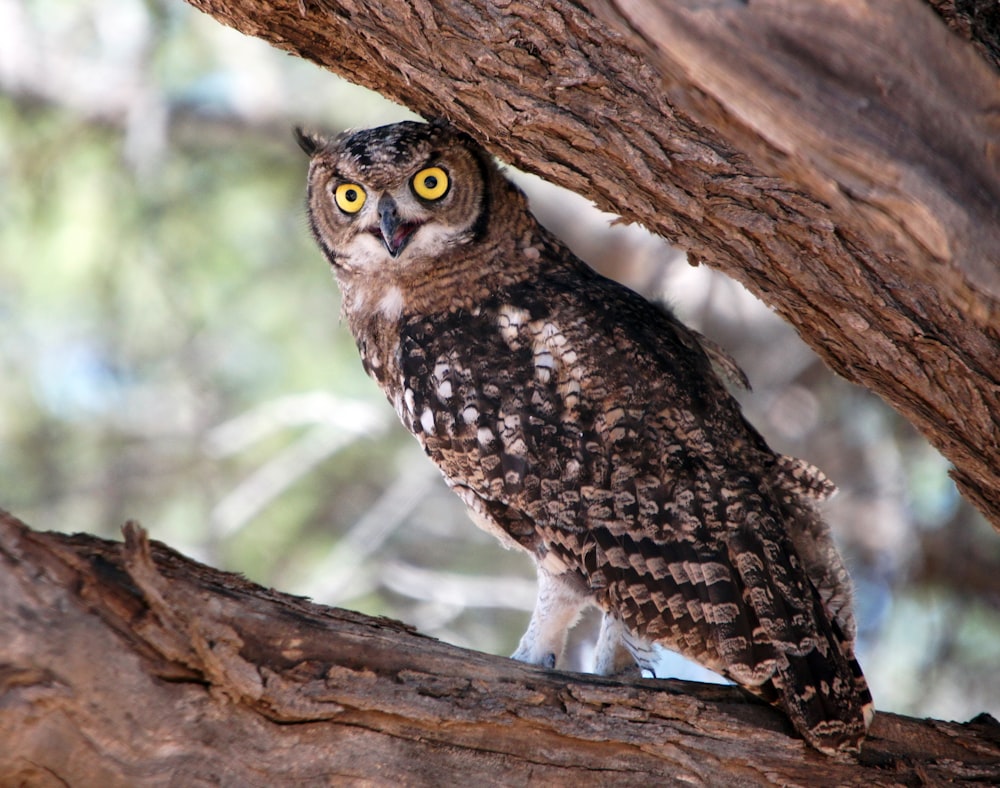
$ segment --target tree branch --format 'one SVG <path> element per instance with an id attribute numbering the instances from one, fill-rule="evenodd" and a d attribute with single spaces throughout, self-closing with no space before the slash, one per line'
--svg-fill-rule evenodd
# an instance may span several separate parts
<path id="1" fill-rule="evenodd" d="M 813 3 L 633 0 L 470 2 L 307 0 L 262 5 L 248 0 L 189 0 L 228 25 L 284 48 L 430 116 L 445 116 L 511 162 L 594 199 L 598 205 L 649 228 L 742 282 L 786 318 L 835 371 L 879 394 L 922 432 L 956 466 L 953 474 L 962 492 L 1000 529 L 1000 269 L 1000 174 L 996 159 L 998 75 L 920 0 L 818 0 Z"/>
<path id="2" fill-rule="evenodd" d="M 0 647 L 0 736 L 0 784 L 23 784 L 58 779 L 67 784 L 195 784 L 258 785 L 338 779 L 444 784 L 466 780 L 469 774 L 489 774 L 497 784 L 559 783 L 613 776 L 615 784 L 661 784 L 667 779 L 691 784 L 816 785 L 882 785 L 958 779 L 1000 780 L 1000 725 L 987 717 L 962 725 L 879 714 L 860 764 L 835 763 L 794 738 L 782 716 L 734 688 L 666 681 L 624 683 L 595 677 L 543 671 L 502 658 L 465 651 L 420 635 L 399 623 L 321 606 L 259 587 L 241 578 L 195 563 L 147 537 L 136 524 L 126 524 L 124 545 L 81 535 L 34 532 L 0 511 L 0 631 L 6 633 Z"/>
<path id="3" fill-rule="evenodd" d="M 980 56 L 996 69 L 1000 70 L 1000 6 L 993 0 L 927 0 L 928 4 L 939 14 L 949 27 L 965 39 L 972 42 Z"/>

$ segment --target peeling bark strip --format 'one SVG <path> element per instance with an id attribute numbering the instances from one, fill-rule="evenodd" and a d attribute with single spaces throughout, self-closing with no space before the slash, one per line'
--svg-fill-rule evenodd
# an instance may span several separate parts
<path id="1" fill-rule="evenodd" d="M 262 4 L 248 0 L 189 0 L 220 21 L 304 57 L 429 116 L 445 116 L 507 160 L 594 199 L 599 206 L 648 227 L 742 282 L 787 319 L 836 372 L 878 393 L 921 431 L 955 466 L 954 476 L 962 492 L 1000 529 L 1000 126 L 1000 77 L 921 0 L 761 0 L 751 3 L 713 1 L 593 0 L 584 3 L 532 0 L 384 0 L 302 0 Z M 987 28 L 953 3 L 935 0 L 938 10 L 982 47 Z"/>
<path id="2" fill-rule="evenodd" d="M 0 773 L 2 785 L 265 785 L 369 780 L 377 784 L 467 784 L 470 775 L 488 774 L 493 784 L 631 784 L 863 786 L 936 784 L 952 780 L 1000 781 L 1000 725 L 987 716 L 964 725 L 879 714 L 859 765 L 835 763 L 791 736 L 783 716 L 733 688 L 671 681 L 624 682 L 534 669 L 508 659 L 466 651 L 420 635 L 400 623 L 325 607 L 254 585 L 243 578 L 198 564 L 147 537 L 136 524 L 126 524 L 124 545 L 84 535 L 33 532 L 10 515 L 0 512 Z"/>

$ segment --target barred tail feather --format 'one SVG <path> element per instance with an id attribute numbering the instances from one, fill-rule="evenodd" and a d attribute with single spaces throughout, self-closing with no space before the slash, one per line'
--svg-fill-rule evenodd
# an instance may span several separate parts
<path id="1" fill-rule="evenodd" d="M 871 696 L 857 661 L 852 656 L 847 659 L 848 664 L 843 666 L 844 655 L 824 654 L 817 648 L 802 656 L 787 654 L 787 662 L 779 668 L 772 681 L 779 696 L 775 701 L 786 713 L 795 727 L 807 742 L 821 752 L 833 756 L 858 754 L 874 713 Z M 849 676 L 845 682 L 843 667 L 848 669 Z"/>
<path id="2" fill-rule="evenodd" d="M 833 570 L 843 606 L 832 610 L 820 585 L 830 582 L 831 565 L 840 566 L 835 551 L 824 556 L 826 571 L 817 572 L 810 555 L 800 565 L 777 529 L 768 528 L 763 519 L 736 529 L 728 539 L 734 566 L 739 569 L 749 607 L 747 614 L 757 619 L 751 659 L 728 665 L 727 673 L 753 692 L 784 711 L 800 735 L 811 745 L 825 754 L 845 757 L 859 751 L 873 713 L 871 695 L 853 652 L 854 623 L 849 611 L 849 589 L 842 585 L 847 579 Z M 792 531 L 800 529 L 798 544 L 808 543 L 810 527 L 820 522 L 808 506 L 794 513 L 805 516 L 801 522 L 792 522 Z M 824 554 L 834 547 L 821 541 Z M 767 675 L 760 675 L 761 667 L 769 667 Z M 749 668 L 758 675 L 743 674 Z M 828 538 L 827 531 L 814 534 Z"/>

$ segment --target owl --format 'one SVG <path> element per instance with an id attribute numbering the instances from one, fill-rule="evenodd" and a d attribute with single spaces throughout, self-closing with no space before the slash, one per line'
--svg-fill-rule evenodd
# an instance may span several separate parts
<path id="1" fill-rule="evenodd" d="M 559 667 L 568 632 L 587 605 L 604 613 L 594 660 L 596 673 L 653 670 L 656 644 L 692 658 L 783 710 L 806 742 L 825 753 L 842 757 L 858 750 L 873 714 L 870 692 L 853 653 L 855 630 L 847 572 L 814 505 L 834 488 L 822 473 L 802 461 L 776 454 L 745 418 L 721 377 L 742 378 L 725 353 L 661 307 L 593 271 L 532 217 L 523 194 L 474 140 L 444 123 L 404 122 L 326 139 L 297 130 L 300 145 L 310 157 L 307 204 L 311 229 L 340 286 L 344 319 L 354 337 L 365 368 L 478 524 L 508 547 L 527 552 L 537 566 L 538 596 L 530 622 L 513 658 L 548 668 Z"/>

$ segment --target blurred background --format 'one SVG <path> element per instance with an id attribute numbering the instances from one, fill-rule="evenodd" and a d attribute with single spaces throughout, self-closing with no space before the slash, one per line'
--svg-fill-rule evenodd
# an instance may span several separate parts
<path id="1" fill-rule="evenodd" d="M 502 655 L 514 651 L 533 604 L 534 576 L 528 557 L 506 551 L 474 527 L 372 382 L 364 376 L 352 340 L 338 319 L 339 293 L 307 230 L 303 206 L 306 161 L 290 134 L 293 124 L 334 131 L 412 118 L 406 110 L 201 15 L 179 0 L 0 0 L 0 504 L 39 530 L 85 531 L 118 539 L 123 521 L 138 518 L 153 536 L 197 559 L 316 601 L 403 620 L 444 641 Z M 651 297 L 668 300 L 684 320 L 726 347 L 745 369 L 755 389 L 741 397 L 749 417 L 777 450 L 805 458 L 824 469 L 842 490 L 824 509 L 854 577 L 861 630 L 859 653 L 879 709 L 963 721 L 985 710 L 1000 717 L 1000 538 L 954 490 L 945 461 L 881 400 L 834 377 L 785 324 L 734 282 L 699 266 L 637 227 L 610 227 L 611 218 L 576 196 L 516 172 L 540 218 L 590 264 Z M 587 621 L 572 642 L 575 664 L 586 668 L 593 621 Z M 663 675 L 705 677 L 675 660 L 665 660 Z"/>

